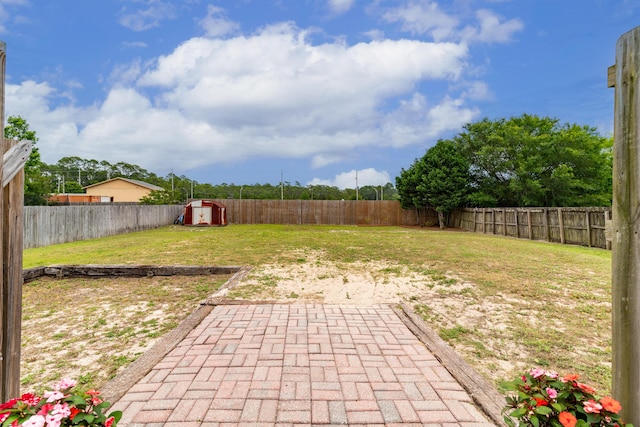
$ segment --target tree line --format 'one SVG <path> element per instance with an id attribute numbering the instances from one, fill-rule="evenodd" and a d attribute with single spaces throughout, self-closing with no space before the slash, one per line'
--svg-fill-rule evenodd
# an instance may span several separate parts
<path id="1" fill-rule="evenodd" d="M 397 199 L 397 192 L 392 183 L 381 186 L 364 186 L 357 189 L 341 189 L 335 186 L 321 185 L 303 185 L 297 181 L 293 183 L 285 181 L 276 185 L 258 183 L 250 185 L 200 183 L 184 175 L 179 176 L 171 173 L 163 177 L 134 164 L 123 162 L 112 163 L 73 156 L 60 158 L 55 164 L 47 164 L 41 160 L 39 150 L 35 145 L 38 140 L 36 132 L 30 129 L 26 120 L 21 117 L 10 116 L 4 129 L 5 138 L 31 141 L 34 145 L 31 155 L 25 166 L 25 205 L 48 205 L 50 195 L 56 193 L 66 193 L 77 194 L 84 193 L 84 187 L 118 177 L 141 181 L 161 187 L 164 190 L 152 191 L 150 195 L 142 199 L 140 203 L 153 204 L 168 204 L 183 203 L 191 199 L 225 199 L 230 198 L 243 199 L 292 199 L 315 200 L 359 200 Z"/>
<path id="2" fill-rule="evenodd" d="M 562 124 L 554 118 L 524 114 L 518 117 L 495 120 L 486 119 L 465 125 L 462 132 L 450 139 L 440 140 L 396 178 L 396 186 L 402 206 L 406 209 L 416 209 L 419 214 L 429 207 L 438 211 L 439 223 L 443 226 L 446 214 L 457 207 L 515 207 L 612 206 L 612 152 L 613 138 L 603 137 L 592 127 L 573 124 Z"/>

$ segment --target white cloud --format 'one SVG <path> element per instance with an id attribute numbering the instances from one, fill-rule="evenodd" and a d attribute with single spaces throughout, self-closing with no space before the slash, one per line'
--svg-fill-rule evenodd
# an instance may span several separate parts
<path id="1" fill-rule="evenodd" d="M 440 10 L 438 3 L 428 0 L 416 0 L 407 2 L 405 5 L 399 7 L 390 9 L 383 14 L 382 18 L 387 22 L 396 23 L 400 23 L 403 31 L 421 35 L 428 34 L 432 36 L 435 41 L 452 39 L 454 35 L 454 31 L 458 25 L 458 19 Z"/>
<path id="2" fill-rule="evenodd" d="M 184 42 L 172 52 L 148 64 L 137 61 L 115 69 L 109 80 L 112 86 L 103 102 L 84 108 L 69 106 L 50 108 L 63 95 L 46 83 L 28 82 L 7 87 L 7 115 L 23 114 L 38 134 L 44 162 L 54 162 L 64 156 L 72 155 L 116 162 L 124 160 L 154 171 L 176 168 L 186 170 L 207 165 L 259 158 L 305 159 L 316 168 L 348 159 L 353 150 L 371 147 L 400 147 L 412 144 L 427 144 L 445 132 L 456 129 L 478 115 L 478 111 L 464 104 L 469 95 L 465 91 L 456 96 L 440 96 L 430 100 L 416 88 L 423 82 L 460 85 L 467 69 L 467 49 L 465 45 L 452 43 L 431 43 L 415 40 L 380 40 L 350 46 L 341 41 L 317 45 L 311 44 L 305 37 L 306 33 L 288 23 L 264 28 L 255 34 L 224 39 L 196 38 Z"/>
<path id="3" fill-rule="evenodd" d="M 355 0 L 328 0 L 328 7 L 333 13 L 340 14 L 344 13 L 350 9 L 355 4 Z"/>
<path id="4" fill-rule="evenodd" d="M 478 21 L 479 27 L 469 26 L 464 29 L 461 33 L 462 39 L 469 42 L 500 43 L 505 43 L 511 41 L 514 34 L 520 31 L 524 28 L 524 24 L 518 19 L 512 19 L 505 21 L 503 18 L 489 10 L 483 10 L 476 11 L 476 17 Z"/>
<path id="5" fill-rule="evenodd" d="M 159 0 L 147 0 L 142 1 L 146 7 L 141 9 L 131 10 L 125 6 L 121 11 L 119 23 L 122 25 L 134 31 L 144 31 L 159 26 L 162 20 L 175 18 L 175 11 L 174 6 L 170 2 Z"/>
<path id="6" fill-rule="evenodd" d="M 387 22 L 400 24 L 402 30 L 415 35 L 429 35 L 436 41 L 461 41 L 469 43 L 505 43 L 511 41 L 514 35 L 525 27 L 522 21 L 518 19 L 507 20 L 490 10 L 484 9 L 476 10 L 475 15 L 477 22 L 460 28 L 462 19 L 454 14 L 441 10 L 437 2 L 429 0 L 411 0 L 402 6 L 386 9 L 382 14 L 382 19 Z"/>
<path id="7" fill-rule="evenodd" d="M 378 171 L 373 168 L 368 168 L 357 171 L 353 170 L 336 175 L 333 179 L 325 179 L 315 178 L 306 184 L 309 185 L 324 185 L 337 187 L 341 189 L 349 188 L 356 189 L 356 183 L 359 188 L 366 186 L 376 186 L 385 185 L 392 181 L 388 172 L 384 171 Z"/>
<path id="8" fill-rule="evenodd" d="M 230 20 L 224 16 L 224 9 L 209 4 L 207 11 L 207 16 L 200 20 L 199 24 L 205 32 L 205 35 L 209 37 L 218 37 L 233 33 L 239 30 L 240 26 L 238 23 Z"/>

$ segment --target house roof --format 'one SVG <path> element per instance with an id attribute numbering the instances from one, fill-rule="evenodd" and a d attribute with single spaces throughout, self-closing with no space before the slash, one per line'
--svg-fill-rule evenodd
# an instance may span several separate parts
<path id="1" fill-rule="evenodd" d="M 85 189 L 101 185 L 110 182 L 117 180 L 125 181 L 135 185 L 143 187 L 148 189 L 157 191 L 164 190 L 164 188 L 142 181 L 136 180 L 121 177 L 117 177 L 109 180 L 97 183 L 83 187 Z"/>

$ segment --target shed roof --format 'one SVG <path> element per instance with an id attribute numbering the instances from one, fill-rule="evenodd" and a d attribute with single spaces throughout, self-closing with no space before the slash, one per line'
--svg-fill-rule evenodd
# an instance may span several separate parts
<path id="1" fill-rule="evenodd" d="M 148 183 L 143 181 L 130 179 L 121 177 L 117 177 L 109 180 L 93 184 L 83 187 L 85 189 L 101 185 L 110 182 L 117 180 L 125 181 L 135 185 L 143 187 L 148 189 L 157 191 L 164 190 L 164 188 Z"/>

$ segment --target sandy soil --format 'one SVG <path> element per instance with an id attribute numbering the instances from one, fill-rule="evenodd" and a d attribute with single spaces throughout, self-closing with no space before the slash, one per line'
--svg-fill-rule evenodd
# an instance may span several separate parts
<path id="1" fill-rule="evenodd" d="M 524 350 L 509 342 L 502 333 L 508 329 L 508 317 L 513 317 L 514 307 L 522 301 L 508 301 L 501 295 L 479 298 L 474 283 L 464 281 L 452 273 L 435 274 L 429 264 L 417 269 L 398 264 L 374 262 L 340 263 L 328 261 L 321 252 L 297 254 L 305 258 L 306 262 L 294 265 L 282 265 L 272 264 L 254 268 L 241 284 L 229 293 L 227 297 L 252 300 L 263 300 L 293 303 L 316 302 L 329 304 L 366 305 L 405 302 L 424 318 L 428 325 L 441 334 L 458 353 L 488 378 L 510 378 L 514 371 L 524 368 L 514 360 L 523 360 Z M 456 336 L 456 332 L 469 332 L 463 340 Z"/>

